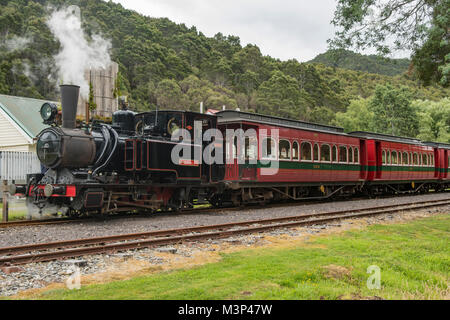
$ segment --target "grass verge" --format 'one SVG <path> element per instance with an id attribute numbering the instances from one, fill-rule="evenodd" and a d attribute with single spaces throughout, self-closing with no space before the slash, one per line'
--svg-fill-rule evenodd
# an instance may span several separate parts
<path id="1" fill-rule="evenodd" d="M 373 225 L 364 230 L 349 231 L 339 235 L 316 237 L 308 242 L 298 243 L 292 248 L 260 248 L 223 255 L 220 262 L 184 270 L 166 272 L 110 283 L 84 286 L 79 290 L 57 290 L 44 292 L 33 298 L 44 299 L 346 299 L 375 298 L 380 297 L 386 299 L 450 299 L 449 282 L 450 258 L 449 251 L 450 229 L 450 215 L 441 215 L 402 224 L 382 225 Z M 366 269 L 373 264 L 381 269 L 381 288 L 369 290 L 367 286 L 368 274 Z"/>
<path id="2" fill-rule="evenodd" d="M 25 209 L 15 209 L 10 206 L 9 208 L 9 212 L 8 217 L 9 221 L 22 220 L 26 218 L 27 214 L 27 210 Z M 0 215 L 1 217 L 3 207 L 3 205 L 4 204 L 0 203 Z M 0 219 L 1 221 L 1 218 Z"/>

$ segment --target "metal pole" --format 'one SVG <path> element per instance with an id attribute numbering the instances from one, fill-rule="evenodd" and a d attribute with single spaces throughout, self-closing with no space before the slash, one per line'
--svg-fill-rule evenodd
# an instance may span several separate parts
<path id="1" fill-rule="evenodd" d="M 3 204 L 2 213 L 2 221 L 4 222 L 8 222 L 8 214 L 9 210 L 8 205 L 8 197 L 7 186 L 8 182 L 7 180 L 3 180 L 2 197 Z"/>

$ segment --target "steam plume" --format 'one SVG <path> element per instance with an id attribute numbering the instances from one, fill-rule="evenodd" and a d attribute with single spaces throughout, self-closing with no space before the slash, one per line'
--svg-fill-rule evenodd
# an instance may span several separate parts
<path id="1" fill-rule="evenodd" d="M 59 70 L 58 75 L 60 83 L 68 84 L 72 84 L 80 86 L 80 93 L 85 99 L 88 95 L 89 89 L 89 83 L 84 77 L 84 72 L 90 68 L 94 69 L 107 68 L 111 62 L 109 51 L 111 47 L 110 41 L 104 39 L 98 35 L 93 35 L 89 42 L 82 28 L 80 10 L 78 6 L 70 6 L 60 10 L 53 11 L 47 22 L 49 28 L 61 45 L 61 50 L 55 57 L 56 64 Z"/>

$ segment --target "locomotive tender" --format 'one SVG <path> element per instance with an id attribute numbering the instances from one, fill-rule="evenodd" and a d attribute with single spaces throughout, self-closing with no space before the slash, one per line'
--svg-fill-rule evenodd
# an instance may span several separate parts
<path id="1" fill-rule="evenodd" d="M 62 127 L 55 125 L 56 106 L 47 103 L 42 106 L 41 113 L 45 123 L 51 125 L 38 135 L 37 154 L 46 172 L 29 175 L 27 186 L 13 186 L 12 193 L 26 193 L 28 206 L 41 210 L 54 207 L 68 215 L 79 215 L 93 212 L 104 213 L 127 211 L 177 210 L 194 204 L 207 202 L 217 206 L 228 204 L 236 205 L 284 200 L 323 199 L 335 196 L 363 193 L 370 195 L 389 193 L 393 194 L 426 192 L 430 190 L 442 191 L 450 187 L 450 144 L 424 142 L 414 139 L 363 132 L 345 133 L 341 128 L 236 111 L 226 110 L 213 115 L 182 111 L 156 111 L 137 114 L 128 110 L 119 110 L 113 114 L 112 124 L 98 124 L 83 128 L 76 128 L 76 113 L 79 91 L 78 86 L 62 85 L 61 89 L 62 109 Z M 176 142 L 171 139 L 175 129 L 183 129 L 195 136 L 195 130 L 201 129 L 200 135 L 210 129 L 219 129 L 224 138 L 213 141 L 222 162 L 210 164 L 192 159 L 192 155 L 202 153 L 210 142 L 185 139 Z M 191 150 L 190 154 L 175 163 L 171 156 L 173 148 L 180 143 Z M 239 129 L 256 132 L 257 136 L 226 136 Z M 264 169 L 275 164 L 277 170 L 271 174 L 264 174 Z"/>

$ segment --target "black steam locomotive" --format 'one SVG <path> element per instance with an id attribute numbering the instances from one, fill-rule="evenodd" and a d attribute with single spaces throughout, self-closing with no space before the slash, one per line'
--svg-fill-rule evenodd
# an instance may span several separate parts
<path id="1" fill-rule="evenodd" d="M 47 169 L 45 173 L 29 175 L 26 190 L 21 190 L 27 194 L 28 205 L 41 211 L 45 208 L 55 208 L 68 215 L 75 216 L 90 212 L 106 213 L 135 210 L 144 211 L 154 211 L 160 209 L 175 210 L 208 200 L 221 190 L 220 182 L 223 178 L 223 167 L 203 164 L 199 162 L 181 158 L 178 163 L 173 163 L 171 157 L 172 149 L 180 142 L 170 140 L 174 130 L 181 128 L 188 130 L 194 136 L 194 121 L 201 123 L 203 132 L 218 125 L 216 117 L 200 113 L 176 111 L 156 111 L 137 114 L 124 108 L 114 113 L 111 125 L 102 123 L 92 124 L 83 128 L 76 128 L 76 115 L 79 91 L 79 86 L 63 85 L 61 89 L 62 117 L 62 126 L 57 126 L 54 121 L 58 111 L 55 105 L 47 103 L 42 106 L 41 113 L 45 123 L 51 125 L 38 135 L 37 154 L 42 164 Z M 203 152 L 205 144 L 184 140 L 180 143 L 188 144 L 192 153 Z"/>

